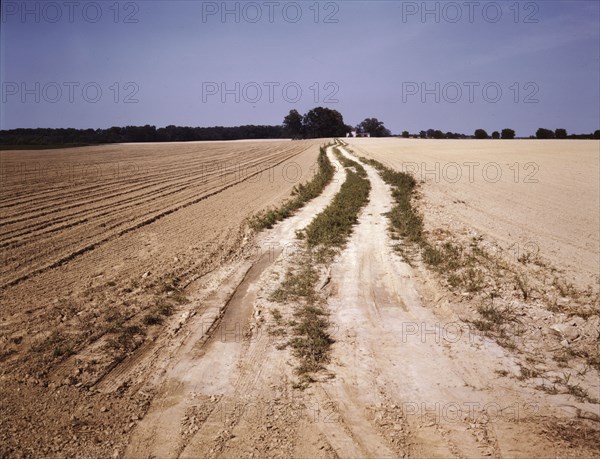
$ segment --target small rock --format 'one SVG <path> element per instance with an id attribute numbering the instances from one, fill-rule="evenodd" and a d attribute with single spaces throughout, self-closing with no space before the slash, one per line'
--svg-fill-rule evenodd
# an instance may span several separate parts
<path id="1" fill-rule="evenodd" d="M 150 272 L 146 272 L 142 275 L 142 279 L 143 279 L 147 278 L 150 274 Z"/>
<path id="2" fill-rule="evenodd" d="M 108 410 L 109 409 L 105 406 L 102 406 L 100 410 L 102 412 L 107 412 Z"/>
<path id="3" fill-rule="evenodd" d="M 569 342 L 565 339 L 563 339 L 560 343 L 562 347 L 567 347 L 569 346 Z"/>
<path id="4" fill-rule="evenodd" d="M 561 337 L 565 338 L 570 341 L 575 340 L 579 335 L 577 328 L 568 324 L 562 323 L 557 324 L 550 325 L 550 330 Z"/>

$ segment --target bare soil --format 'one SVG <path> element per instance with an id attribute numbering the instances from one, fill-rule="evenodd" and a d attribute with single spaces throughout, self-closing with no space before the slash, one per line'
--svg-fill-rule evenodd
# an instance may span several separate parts
<path id="1" fill-rule="evenodd" d="M 483 282 L 480 290 L 464 292 L 448 284 L 445 276 L 426 267 L 418 257 L 407 259 L 389 232 L 386 213 L 393 207 L 391 191 L 372 167 L 364 165 L 372 186 L 370 197 L 349 240 L 329 268 L 321 269 L 317 290 L 324 299 L 334 343 L 328 368 L 311 375 L 313 382 L 301 385 L 289 341 L 295 304 L 274 302 L 271 295 L 300 260 L 296 231 L 304 229 L 338 192 L 347 174 L 328 149 L 337 174 L 324 192 L 293 216 L 256 236 L 245 231 L 244 219 L 256 211 L 287 198 L 295 182 L 233 181 L 229 188 L 213 185 L 191 192 L 199 172 L 185 179 L 176 203 L 165 197 L 155 200 L 165 214 L 50 268 L 52 262 L 78 250 L 78 233 L 66 234 L 63 246 L 57 229 L 56 251 L 39 240 L 40 261 L 23 248 L 24 266 L 18 266 L 18 245 L 13 250 L 15 270 L 5 270 L 2 311 L 2 455 L 9 457 L 31 456 L 160 458 L 305 457 L 596 457 L 600 452 L 600 416 L 598 370 L 589 363 L 599 330 L 595 296 L 593 257 L 598 258 L 597 209 L 581 198 L 597 199 L 598 158 L 586 142 L 575 144 L 573 179 L 561 178 L 560 154 L 532 149 L 541 166 L 561 187 L 541 181 L 537 191 L 510 183 L 428 181 L 426 176 L 417 201 L 429 239 L 471 247 L 472 240 L 506 245 L 518 233 L 520 243 L 538 236 L 539 252 L 523 261 L 501 258 L 502 269 L 484 267 L 486 275 L 498 275 L 497 283 Z M 155 175 L 186 176 L 200 155 L 249 159 L 262 166 L 268 160 L 299 163 L 306 172 L 316 160 L 319 142 L 235 143 L 160 146 L 96 147 L 90 149 L 128 149 L 154 166 Z M 30 206 L 7 216 L 14 221 L 6 240 L 17 243 L 19 227 L 71 212 L 59 202 L 76 203 L 86 195 L 82 188 L 54 200 L 53 213 L 44 216 L 35 188 L 14 185 L 0 203 Z M 354 151 L 400 169 L 404 161 L 421 162 L 418 150 L 428 143 L 367 139 L 351 141 Z M 485 143 L 447 141 L 431 154 L 433 161 L 482 161 L 483 156 L 504 166 L 531 159 L 515 141 L 513 153 L 461 151 L 462 147 L 480 149 Z M 492 288 L 501 297 L 500 312 L 508 305 L 525 331 L 509 335 L 472 326 Z M 152 212 L 136 217 L 135 205 L 107 219 L 125 226 L 151 218 Z M 527 300 L 508 282 L 508 274 L 529 275 L 531 295 Z M 89 227 L 90 241 L 102 239 L 102 231 Z M 567 230 L 564 214 L 582 223 Z M 132 192 L 131 199 L 144 199 L 144 193 Z M 559 223 L 540 230 L 540 224 L 552 221 Z M 140 202 L 140 213 L 154 209 Z M 534 222 L 527 206 L 537 209 Z M 194 202 L 212 189 L 217 193 Z"/>
<path id="2" fill-rule="evenodd" d="M 256 255 L 262 248 L 255 246 L 244 221 L 256 212 L 287 199 L 294 185 L 309 180 L 315 171 L 319 142 L 201 142 L 197 143 L 116 145 L 59 150 L 2 152 L 2 178 L 0 238 L 2 257 L 0 320 L 1 334 L 2 450 L 16 454 L 106 454 L 133 426 L 132 417 L 141 416 L 151 395 L 139 392 L 138 381 L 127 372 L 133 361 L 155 355 L 155 342 L 162 337 L 172 321 L 181 322 L 194 311 L 189 300 L 202 293 L 210 272 L 226 276 L 227 266 Z"/>

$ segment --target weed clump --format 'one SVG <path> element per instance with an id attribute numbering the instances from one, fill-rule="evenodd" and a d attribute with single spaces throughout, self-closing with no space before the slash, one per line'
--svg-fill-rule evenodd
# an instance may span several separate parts
<path id="1" fill-rule="evenodd" d="M 289 217 L 311 200 L 318 196 L 331 181 L 334 174 L 334 168 L 326 154 L 326 150 L 327 146 L 321 147 L 317 162 L 318 166 L 318 171 L 312 179 L 308 183 L 304 184 L 301 183 L 293 187 L 292 194 L 293 198 L 283 203 L 279 208 L 266 210 L 254 216 L 249 219 L 249 226 L 253 229 L 257 231 L 267 228 L 272 228 L 274 224 Z"/>
<path id="2" fill-rule="evenodd" d="M 371 185 L 364 168 L 360 164 L 345 157 L 338 150 L 334 149 L 336 155 L 342 164 L 347 170 L 346 180 L 332 202 L 324 211 L 317 215 L 304 231 L 303 235 L 309 247 L 323 246 L 328 247 L 342 247 L 352 232 L 352 227 L 358 222 L 358 215 L 360 211 L 368 201 Z"/>

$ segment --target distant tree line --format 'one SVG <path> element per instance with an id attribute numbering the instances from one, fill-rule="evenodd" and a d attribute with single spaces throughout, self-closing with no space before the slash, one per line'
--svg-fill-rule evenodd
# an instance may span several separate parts
<path id="1" fill-rule="evenodd" d="M 515 130 L 509 128 L 505 128 L 500 131 L 493 131 L 490 136 L 484 129 L 476 129 L 473 135 L 468 135 L 457 133 L 447 132 L 445 133 L 440 130 L 429 129 L 426 131 L 420 131 L 419 135 L 409 133 L 408 131 L 403 131 L 401 136 L 405 138 L 414 137 L 433 139 L 467 139 L 471 138 L 480 139 L 516 139 L 516 134 Z M 529 138 L 546 139 L 600 139 L 600 130 L 596 130 L 593 134 L 574 134 L 568 135 L 566 129 L 560 128 L 553 131 L 545 128 L 539 128 L 536 132 L 536 136 L 529 136 Z"/>
<path id="2" fill-rule="evenodd" d="M 540 139 L 600 139 L 600 130 L 596 130 L 593 134 L 574 134 L 568 135 L 567 130 L 563 128 L 559 128 L 553 131 L 549 129 L 540 128 L 536 131 L 535 138 Z"/>
<path id="3" fill-rule="evenodd" d="M 459 133 L 448 132 L 444 133 L 443 131 L 434 129 L 428 129 L 427 131 L 423 130 L 417 135 L 412 135 L 412 137 L 426 138 L 433 139 L 465 139 L 470 137 L 466 135 Z M 402 137 L 407 138 L 411 137 L 408 131 L 402 131 Z"/>
<path id="4" fill-rule="evenodd" d="M 492 139 L 514 139 L 517 133 L 513 129 L 505 128 L 500 132 L 494 131 L 491 136 Z M 490 138 L 487 132 L 483 129 L 477 129 L 474 133 L 474 138 L 479 139 L 486 139 Z"/>
<path id="5" fill-rule="evenodd" d="M 107 129 L 38 128 L 32 129 L 25 128 L 0 131 L 0 145 L 58 145 L 81 144 L 98 144 L 136 142 L 164 142 L 214 140 L 261 139 L 280 138 L 284 137 L 283 126 L 248 125 L 233 127 L 183 127 L 171 125 L 163 128 L 158 128 L 154 126 L 147 125 L 141 126 L 112 127 Z"/>
<path id="6" fill-rule="evenodd" d="M 391 132 L 385 127 L 383 122 L 375 118 L 367 118 L 354 127 L 345 124 L 341 113 L 336 110 L 322 107 L 317 107 L 302 115 L 296 110 L 291 110 L 284 119 L 282 125 L 249 125 L 230 127 L 217 126 L 213 127 L 184 127 L 171 125 L 161 128 L 149 125 L 138 126 L 113 127 L 106 129 L 40 128 L 24 128 L 8 130 L 0 130 L 0 145 L 9 146 L 40 146 L 77 145 L 140 142 L 170 142 L 220 140 L 299 138 L 314 138 L 343 137 L 352 132 L 362 135 L 367 134 L 372 137 L 384 137 L 391 136 Z M 499 131 L 495 131 L 490 135 L 483 129 L 477 129 L 472 135 L 429 129 L 418 134 L 411 134 L 407 131 L 402 132 L 401 137 L 416 137 L 432 139 L 514 139 L 517 133 L 512 129 L 506 128 Z M 560 128 L 553 131 L 540 127 L 532 138 L 545 139 L 600 139 L 600 129 L 591 134 L 568 135 L 566 129 Z"/>
<path id="7" fill-rule="evenodd" d="M 8 130 L 0 130 L 0 145 L 11 146 L 56 146 L 142 142 L 168 142 L 222 140 L 294 138 L 311 138 L 344 137 L 352 131 L 367 133 L 373 137 L 390 136 L 390 132 L 383 123 L 375 118 L 368 118 L 354 128 L 345 124 L 342 115 L 338 111 L 322 107 L 316 107 L 302 116 L 294 109 L 284 118 L 283 125 L 248 125 L 232 127 L 217 126 L 213 127 L 184 127 L 171 125 L 160 129 L 150 125 L 140 126 L 113 127 L 106 129 L 42 128 L 24 128 Z"/>

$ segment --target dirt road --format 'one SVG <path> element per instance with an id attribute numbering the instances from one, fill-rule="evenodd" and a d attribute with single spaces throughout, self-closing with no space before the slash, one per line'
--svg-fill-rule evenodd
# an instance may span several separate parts
<path id="1" fill-rule="evenodd" d="M 131 437 L 125 456 L 130 458 L 167 457 L 320 457 L 324 458 L 389 457 L 485 457 L 579 456 L 592 454 L 597 445 L 584 441 L 574 444 L 553 435 L 553 426 L 572 421 L 578 413 L 598 414 L 598 405 L 577 402 L 566 394 L 551 399 L 518 380 L 519 368 L 509 352 L 470 329 L 442 302 L 436 302 L 437 291 L 394 252 L 387 230 L 386 212 L 393 206 L 390 190 L 371 167 L 365 166 L 373 190 L 348 245 L 331 267 L 329 307 L 334 344 L 329 371 L 303 391 L 294 388 L 293 359 L 288 349 L 280 349 L 269 334 L 270 306 L 267 294 L 294 262 L 294 233 L 308 224 L 313 216 L 327 205 L 343 181 L 343 169 L 338 166 L 335 182 L 298 214 L 266 233 L 263 242 L 278 241 L 277 249 L 262 254 L 254 264 L 243 264 L 224 287 L 230 293 L 213 297 L 205 314 L 225 309 L 222 316 L 208 333 L 201 325 L 209 319 L 201 315 L 187 325 L 191 331 L 179 350 L 168 357 L 160 388 L 148 412 Z"/>
<path id="2" fill-rule="evenodd" d="M 295 215 L 266 233 L 258 245 L 261 249 L 254 262 L 243 263 L 232 276 L 234 286 L 225 298 L 220 293 L 221 287 L 206 303 L 203 314 L 187 326 L 193 330 L 179 351 L 169 358 L 169 363 L 161 383 L 161 389 L 150 410 L 133 435 L 126 452 L 125 457 L 211 457 L 222 451 L 224 457 L 235 457 L 237 452 L 259 446 L 260 440 L 253 439 L 254 421 L 270 422 L 265 410 L 273 400 L 272 386 L 276 385 L 283 394 L 289 389 L 281 380 L 285 375 L 286 357 L 274 347 L 265 330 L 259 330 L 256 321 L 260 316 L 260 291 L 273 279 L 273 273 L 281 270 L 281 264 L 292 262 L 294 251 L 295 231 L 306 226 L 315 215 L 323 210 L 337 192 L 344 180 L 345 170 L 328 154 L 336 167 L 336 173 L 332 182 L 321 195 L 309 203 Z M 224 312 L 208 330 L 202 325 L 212 323 L 215 310 Z"/>

